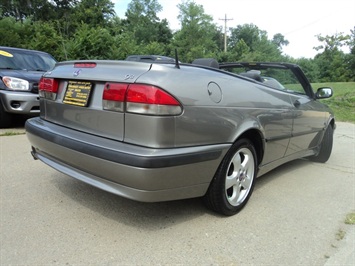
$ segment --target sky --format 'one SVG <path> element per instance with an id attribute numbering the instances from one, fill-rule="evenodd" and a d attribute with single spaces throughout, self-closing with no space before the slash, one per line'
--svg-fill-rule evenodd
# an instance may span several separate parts
<path id="1" fill-rule="evenodd" d="M 270 40 L 275 34 L 280 33 L 289 41 L 289 45 L 283 47 L 283 53 L 295 58 L 313 58 L 318 52 L 312 48 L 323 44 L 318 41 L 316 35 L 327 36 L 331 36 L 342 33 L 347 34 L 355 28 L 355 0 L 194 0 L 195 3 L 203 6 L 205 13 L 212 16 L 215 24 L 224 27 L 225 23 L 223 19 L 227 18 L 227 28 L 245 24 L 253 24 L 261 30 L 266 31 Z M 163 11 L 157 14 L 160 19 L 168 19 L 170 29 L 175 30 L 180 29 L 180 24 L 177 18 L 179 11 L 177 6 L 183 0 L 157 0 L 163 7 Z M 131 0 L 114 0 L 117 17 L 124 18 L 127 7 Z M 347 49 L 343 52 L 349 52 Z"/>

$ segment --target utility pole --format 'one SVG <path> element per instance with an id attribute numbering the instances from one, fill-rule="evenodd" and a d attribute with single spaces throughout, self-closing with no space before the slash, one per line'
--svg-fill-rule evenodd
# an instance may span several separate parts
<path id="1" fill-rule="evenodd" d="M 223 19 L 218 19 L 220 20 L 224 20 L 225 23 L 224 28 L 224 52 L 227 52 L 227 21 L 230 20 L 234 20 L 232 19 L 227 19 L 227 15 L 225 13 L 225 18 Z"/>

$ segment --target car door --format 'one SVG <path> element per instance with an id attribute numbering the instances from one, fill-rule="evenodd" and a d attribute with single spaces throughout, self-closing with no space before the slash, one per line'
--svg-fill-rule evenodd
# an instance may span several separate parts
<path id="1" fill-rule="evenodd" d="M 292 132 L 290 142 L 285 156 L 291 155 L 295 153 L 304 151 L 310 149 L 318 144 L 319 131 L 320 133 L 325 127 L 325 114 L 322 110 L 321 104 L 308 95 L 301 88 L 301 90 L 293 92 L 290 95 L 293 106 L 293 121 Z"/>

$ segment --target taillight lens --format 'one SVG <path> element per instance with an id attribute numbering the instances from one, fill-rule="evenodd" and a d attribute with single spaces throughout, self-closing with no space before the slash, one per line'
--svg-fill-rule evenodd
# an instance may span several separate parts
<path id="1" fill-rule="evenodd" d="M 126 97 L 126 110 L 127 112 L 143 114 L 154 115 L 176 115 L 181 114 L 182 110 L 179 102 L 171 95 L 165 91 L 157 87 L 151 85 L 141 84 L 133 84 L 129 86 Z"/>
<path id="2" fill-rule="evenodd" d="M 106 83 L 104 87 L 103 96 L 103 109 L 108 110 L 115 111 L 119 111 L 123 112 L 124 110 L 124 104 L 125 96 L 128 86 L 128 84 L 120 83 Z"/>
<path id="3" fill-rule="evenodd" d="M 117 111 L 151 115 L 178 115 L 182 113 L 182 108 L 179 102 L 171 95 L 162 89 L 155 86 L 144 84 L 135 84 L 111 83 L 106 83 L 103 94 L 103 108 L 106 110 Z"/>
<path id="4" fill-rule="evenodd" d="M 58 89 L 58 81 L 52 78 L 46 78 L 42 77 L 39 84 L 39 90 L 43 91 L 47 91 L 57 93 Z"/>
<path id="5" fill-rule="evenodd" d="M 42 77 L 39 83 L 39 96 L 47 99 L 54 100 L 56 99 L 59 85 L 58 80 L 52 78 L 48 78 Z"/>
<path id="6" fill-rule="evenodd" d="M 138 103 L 152 104 L 165 105 L 173 105 L 177 106 L 181 104 L 176 100 L 176 99 L 166 92 L 157 87 L 151 85 L 137 84 L 133 84 L 131 85 L 130 85 L 128 90 L 126 100 L 127 102 Z"/>

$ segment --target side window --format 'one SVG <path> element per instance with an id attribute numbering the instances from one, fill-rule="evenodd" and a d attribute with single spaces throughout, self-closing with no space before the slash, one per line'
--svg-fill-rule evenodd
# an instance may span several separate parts
<path id="1" fill-rule="evenodd" d="M 304 88 L 295 75 L 290 69 L 282 67 L 264 65 L 246 66 L 238 65 L 236 66 L 228 66 L 221 68 L 224 70 L 256 81 L 262 83 L 262 84 L 271 88 L 297 94 L 305 95 L 307 94 Z"/>
<path id="2" fill-rule="evenodd" d="M 278 69 L 274 68 L 272 69 L 267 69 L 262 71 L 262 75 L 264 80 L 264 84 L 273 87 L 273 88 L 285 90 L 289 92 L 293 92 L 297 94 L 303 94 L 305 95 L 306 93 L 302 85 L 297 78 L 293 73 L 293 72 L 288 69 Z"/>

